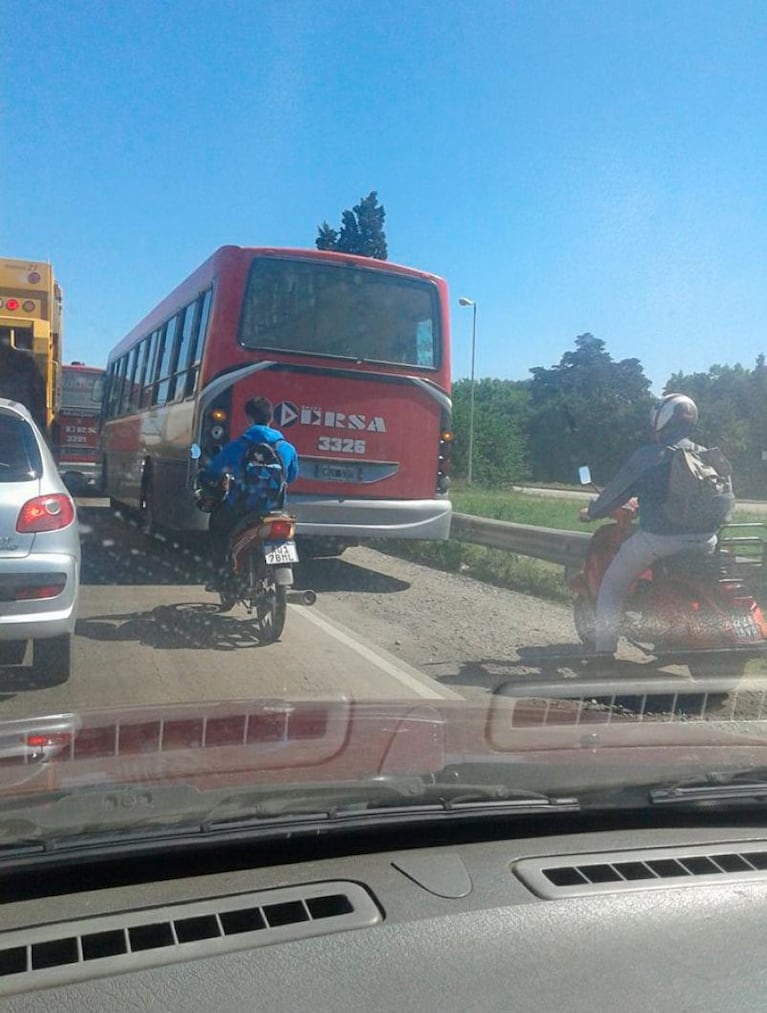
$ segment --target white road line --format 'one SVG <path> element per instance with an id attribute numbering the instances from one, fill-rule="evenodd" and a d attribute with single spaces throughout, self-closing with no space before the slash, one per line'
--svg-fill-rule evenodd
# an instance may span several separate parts
<path id="1" fill-rule="evenodd" d="M 335 621 L 323 616 L 314 609 L 298 605 L 289 605 L 292 615 L 300 615 L 305 619 L 313 623 L 344 646 L 352 650 L 418 696 L 429 699 L 464 699 L 461 695 L 447 688 L 442 687 L 410 666 L 378 648 L 373 649 L 360 642 Z M 429 683 L 438 688 L 432 688 Z"/>

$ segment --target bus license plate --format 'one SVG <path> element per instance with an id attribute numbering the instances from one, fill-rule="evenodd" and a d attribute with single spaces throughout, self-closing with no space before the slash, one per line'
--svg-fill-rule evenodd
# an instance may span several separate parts
<path id="1" fill-rule="evenodd" d="M 325 464 L 315 466 L 315 477 L 322 480 L 331 481 L 356 482 L 360 480 L 360 469 L 352 465 L 336 464 L 331 465 Z"/>
<path id="2" fill-rule="evenodd" d="M 264 543 L 265 562 L 269 565 L 273 565 L 298 562 L 298 555 L 295 542 L 290 541 L 279 543 Z"/>

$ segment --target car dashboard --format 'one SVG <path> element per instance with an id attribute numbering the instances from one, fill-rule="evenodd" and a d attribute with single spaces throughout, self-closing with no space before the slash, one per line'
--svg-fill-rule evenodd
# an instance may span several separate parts
<path id="1" fill-rule="evenodd" d="M 132 860 L 34 870 L 3 877 L 2 928 L 0 932 L 0 1002 L 7 1011 L 68 1010 L 216 1010 L 223 1013 L 245 1009 L 498 1010 L 764 1010 L 767 976 L 761 958 L 767 944 L 767 828 L 722 822 L 702 829 L 678 816 L 662 829 L 643 826 L 640 819 L 597 821 L 580 816 L 575 828 L 559 817 L 484 834 L 453 826 L 419 827 L 353 843 L 329 836 L 267 845 L 240 843 L 211 850 L 135 856 Z"/>

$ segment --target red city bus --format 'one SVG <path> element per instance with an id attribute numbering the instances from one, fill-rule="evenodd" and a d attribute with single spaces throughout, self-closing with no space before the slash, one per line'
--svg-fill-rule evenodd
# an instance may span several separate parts
<path id="1" fill-rule="evenodd" d="M 77 362 L 62 366 L 59 405 L 52 429 L 52 443 L 59 470 L 70 491 L 80 494 L 87 492 L 98 492 L 101 487 L 101 453 L 99 437 L 104 387 L 105 370 Z"/>
<path id="2" fill-rule="evenodd" d="M 201 529 L 208 521 L 194 507 L 190 489 L 193 469 L 188 450 L 198 442 L 206 459 L 248 425 L 242 406 L 251 396 L 266 395 L 275 405 L 275 425 L 297 447 L 301 476 L 291 488 L 288 500 L 306 549 L 334 551 L 368 537 L 444 539 L 449 533 L 450 368 L 447 289 L 443 280 L 428 273 L 369 258 L 311 250 L 222 247 L 148 314 L 110 353 L 102 441 L 105 492 L 113 501 L 141 511 L 145 528 Z"/>

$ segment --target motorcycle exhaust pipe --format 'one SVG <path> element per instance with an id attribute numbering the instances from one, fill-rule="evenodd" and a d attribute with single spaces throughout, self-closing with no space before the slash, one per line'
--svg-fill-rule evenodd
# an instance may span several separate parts
<path id="1" fill-rule="evenodd" d="M 306 606 L 310 606 L 314 605 L 317 599 L 317 594 L 312 590 L 291 590 L 287 592 L 287 602 L 293 604 L 297 604 Z"/>

